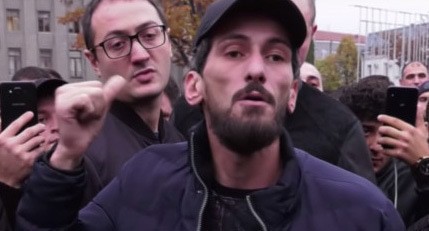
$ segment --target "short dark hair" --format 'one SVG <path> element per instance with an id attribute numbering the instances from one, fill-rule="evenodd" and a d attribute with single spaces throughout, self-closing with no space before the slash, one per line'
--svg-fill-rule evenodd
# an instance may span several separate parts
<path id="1" fill-rule="evenodd" d="M 92 0 L 91 2 L 87 4 L 86 9 L 81 21 L 82 29 L 83 31 L 84 41 L 87 49 L 90 49 L 94 47 L 94 32 L 91 23 L 93 14 L 98 7 L 104 0 Z M 168 27 L 168 25 L 165 14 L 161 8 L 158 3 L 157 3 L 153 0 L 143 0 L 149 2 L 156 10 L 163 24 L 167 27 Z"/>
<path id="2" fill-rule="evenodd" d="M 49 73 L 50 77 L 50 78 L 54 79 L 58 79 L 63 80 L 63 77 L 56 71 L 50 68 L 45 68 L 45 70 Z"/>
<path id="3" fill-rule="evenodd" d="M 346 105 L 356 116 L 360 121 L 377 121 L 377 115 L 384 113 L 384 110 L 387 93 L 387 88 L 392 85 L 387 76 L 373 75 L 364 78 L 357 83 L 351 85 L 345 88 L 342 94 L 339 98 L 339 101 Z"/>
<path id="4" fill-rule="evenodd" d="M 42 68 L 34 66 L 28 66 L 20 69 L 14 74 L 11 80 L 14 81 L 32 81 L 44 78 L 50 78 L 50 76 L 49 72 Z"/>

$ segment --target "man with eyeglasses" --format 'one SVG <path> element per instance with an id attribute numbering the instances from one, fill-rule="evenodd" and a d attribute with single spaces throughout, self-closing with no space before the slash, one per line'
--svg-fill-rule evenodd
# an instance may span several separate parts
<path id="1" fill-rule="evenodd" d="M 84 165 L 89 175 L 83 203 L 84 205 L 115 177 L 125 162 L 141 149 L 153 144 L 178 142 L 183 140 L 181 134 L 161 116 L 161 95 L 169 80 L 172 51 L 171 45 L 168 35 L 168 29 L 165 17 L 162 12 L 152 0 L 113 1 L 99 0 L 92 0 L 87 6 L 82 22 L 84 38 L 87 49 L 85 54 L 102 82 L 106 82 L 112 75 L 121 75 L 128 81 L 114 101 L 99 134 L 86 151 Z"/>

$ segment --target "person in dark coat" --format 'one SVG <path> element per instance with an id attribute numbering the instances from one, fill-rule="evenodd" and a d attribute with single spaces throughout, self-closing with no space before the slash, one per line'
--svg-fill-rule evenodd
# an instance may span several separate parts
<path id="1" fill-rule="evenodd" d="M 306 83 L 300 81 L 300 87 L 297 98 L 289 103 L 288 114 L 287 118 L 284 122 L 284 126 L 288 131 L 295 146 L 323 160 L 347 170 L 363 177 L 375 183 L 375 178 L 371 166 L 369 151 L 366 145 L 363 132 L 359 122 L 350 110 L 338 101 L 323 93 L 314 89 Z M 203 118 L 201 110 L 198 106 L 190 106 L 182 96 L 175 105 L 173 111 L 172 120 L 174 124 L 182 134 L 188 137 L 188 130 Z M 315 22 L 315 16 L 316 12 L 314 0 L 298 0 L 294 2 L 298 7 L 302 13 L 306 22 L 307 34 L 304 42 L 298 51 L 298 58 L 300 63 L 304 62 L 314 33 L 317 29 Z"/>
<path id="2" fill-rule="evenodd" d="M 356 84 L 346 88 L 340 100 L 352 110 L 359 119 L 365 132 L 367 144 L 371 152 L 371 158 L 378 186 L 393 203 L 408 227 L 429 212 L 429 175 L 426 180 L 421 180 L 414 173 L 415 164 L 425 153 L 429 153 L 429 146 L 425 138 L 425 134 L 415 127 L 397 119 L 383 115 L 383 122 L 378 120 L 378 116 L 384 113 L 388 87 L 392 85 L 387 76 L 370 76 L 362 79 Z M 382 136 L 383 133 L 388 134 L 383 130 L 391 126 L 390 130 L 399 125 L 404 135 L 409 131 L 412 135 L 412 141 L 410 141 L 403 147 L 409 147 L 402 150 L 396 148 L 390 149 L 383 148 L 382 144 L 388 144 L 380 140 L 387 138 Z M 404 155 L 394 159 L 390 153 L 396 152 L 401 151 Z M 405 141 L 404 137 L 395 137 L 396 141 L 400 139 Z"/>
<path id="3" fill-rule="evenodd" d="M 282 126 L 289 96 L 298 89 L 299 68 L 297 56 L 297 50 L 303 42 L 306 34 L 305 23 L 299 9 L 289 0 L 271 0 L 269 5 L 265 0 L 217 0 L 209 6 L 203 18 L 196 37 L 193 64 L 185 79 L 185 96 L 191 105 L 200 105 L 204 113 L 204 120 L 191 131 L 189 143 L 153 145 L 138 153 L 125 164 L 119 175 L 78 214 L 74 202 L 79 200 L 85 181 L 85 173 L 82 163 L 83 152 L 100 127 L 108 106 L 124 84 L 125 80 L 117 76 L 112 78 L 103 86 L 89 83 L 68 85 L 59 92 L 57 112 L 62 136 L 56 149 L 45 155 L 37 164 L 19 208 L 17 223 L 20 229 L 42 230 L 46 229 L 103 230 L 318 230 L 404 230 L 403 223 L 390 201 L 369 181 L 318 159 L 299 149 L 294 149 L 287 132 Z M 144 11 L 142 1 L 127 1 L 128 6 Z M 85 103 L 80 102 L 83 95 L 87 97 Z"/>
<path id="4" fill-rule="evenodd" d="M 54 119 L 53 104 L 54 92 L 57 87 L 66 83 L 64 80 L 55 78 L 52 73 L 42 68 L 30 66 L 19 69 L 12 78 L 13 81 L 35 81 L 37 92 L 37 105 L 38 115 L 34 115 L 29 112 L 24 113 L 4 129 L 0 134 L 0 200 L 2 203 L 2 224 L 7 223 L 10 228 L 14 229 L 14 224 L 16 209 L 22 194 L 22 188 L 27 178 L 31 172 L 34 162 L 43 152 L 49 150 L 58 138 L 58 131 Z M 23 128 L 34 116 L 37 116 L 39 124 L 34 125 L 24 129 Z"/>
<path id="5" fill-rule="evenodd" d="M 106 82 L 112 75 L 121 75 L 127 80 L 127 84 L 116 98 L 109 111 L 101 130 L 86 151 L 85 158 L 85 167 L 89 174 L 87 188 L 82 205 L 86 204 L 90 200 L 117 175 L 123 164 L 131 158 L 137 151 L 154 144 L 179 142 L 184 140 L 183 136 L 178 132 L 174 126 L 164 119 L 161 112 L 162 96 L 170 78 L 170 72 L 172 51 L 167 22 L 163 13 L 153 1 L 147 1 L 148 7 L 144 9 L 146 13 L 138 12 L 134 9 L 123 7 L 124 1 L 117 1 L 113 2 L 97 0 L 93 0 L 87 6 L 82 19 L 82 26 L 86 49 L 84 53 L 102 82 Z M 119 45 L 121 45 L 121 49 L 117 49 Z"/>

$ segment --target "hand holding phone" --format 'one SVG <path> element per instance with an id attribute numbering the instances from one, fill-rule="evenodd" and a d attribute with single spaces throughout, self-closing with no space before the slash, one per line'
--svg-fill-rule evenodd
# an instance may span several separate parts
<path id="1" fill-rule="evenodd" d="M 399 119 L 413 126 L 414 127 L 415 125 L 417 108 L 418 92 L 417 88 L 405 87 L 389 87 L 387 90 L 385 109 L 385 114 Z M 384 144 L 386 145 L 382 145 L 384 149 L 393 149 L 394 147 Z"/>
<path id="2" fill-rule="evenodd" d="M 37 93 L 35 84 L 32 82 L 2 82 L 0 85 L 0 101 L 1 129 L 2 131 L 14 121 L 23 114 L 28 111 L 31 111 L 34 115 L 30 122 L 23 127 L 20 132 L 33 125 L 37 124 L 38 121 L 37 116 Z"/>
<path id="3" fill-rule="evenodd" d="M 418 93 L 418 89 L 410 87 L 389 87 L 387 91 L 387 95 L 385 109 L 385 114 L 398 118 L 414 126 L 415 126 L 416 114 L 417 109 Z"/>

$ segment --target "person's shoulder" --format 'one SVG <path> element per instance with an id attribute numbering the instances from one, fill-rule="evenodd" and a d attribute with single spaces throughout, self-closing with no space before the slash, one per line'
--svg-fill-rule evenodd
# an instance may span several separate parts
<path id="1" fill-rule="evenodd" d="M 124 166 L 124 168 L 131 169 L 134 171 L 142 171 L 149 172 L 161 170 L 162 171 L 174 171 L 174 169 L 180 168 L 186 165 L 187 159 L 188 147 L 187 142 L 179 142 L 181 143 L 161 144 L 156 144 L 149 146 L 133 155 L 133 157 L 128 160 Z M 155 169 L 154 166 L 158 166 Z"/>
<path id="2" fill-rule="evenodd" d="M 298 94 L 298 101 L 302 101 L 303 106 L 307 106 L 306 108 L 309 110 L 313 110 L 319 112 L 322 116 L 326 114 L 328 115 L 340 113 L 339 115 L 343 115 L 347 117 L 354 117 L 353 113 L 343 104 L 337 100 L 330 96 L 318 90 L 303 83 L 303 84 Z"/>
<path id="3" fill-rule="evenodd" d="M 306 184 L 311 188 L 314 187 L 320 190 L 327 195 L 334 197 L 338 202 L 342 198 L 346 200 L 352 199 L 356 201 L 368 201 L 370 200 L 385 203 L 387 199 L 375 185 L 366 179 L 348 171 L 321 160 L 299 149 L 295 149 L 297 158 L 302 171 L 302 175 Z"/>
<path id="4" fill-rule="evenodd" d="M 188 149 L 187 142 L 180 142 L 182 143 L 162 144 L 158 144 L 152 145 L 140 151 L 125 163 L 119 175 L 119 178 L 128 185 L 140 184 L 147 185 L 156 185 L 156 182 L 161 182 L 166 181 L 173 176 L 179 179 L 184 179 L 189 175 L 190 167 L 188 160 Z"/>

